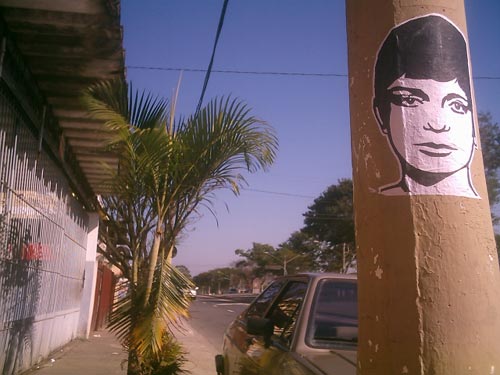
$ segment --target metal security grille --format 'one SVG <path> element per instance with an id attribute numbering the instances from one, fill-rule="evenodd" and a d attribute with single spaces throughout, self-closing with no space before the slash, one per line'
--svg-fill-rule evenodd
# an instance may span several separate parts
<path id="1" fill-rule="evenodd" d="M 62 172 L 50 158 L 39 146 L 39 141 L 33 134 L 28 123 L 31 119 L 20 108 L 4 86 L 0 84 L 0 349 L 0 374 L 12 374 L 38 360 L 41 356 L 75 336 L 77 327 L 74 319 L 68 322 L 68 316 L 76 316 L 77 322 L 84 279 L 85 254 L 88 228 L 88 215 L 73 195 Z"/>

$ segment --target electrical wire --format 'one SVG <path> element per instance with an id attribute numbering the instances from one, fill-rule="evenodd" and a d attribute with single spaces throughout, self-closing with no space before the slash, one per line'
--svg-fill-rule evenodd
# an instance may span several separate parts
<path id="1" fill-rule="evenodd" d="M 226 11 L 228 2 L 228 0 L 224 0 L 223 6 L 222 8 L 218 26 L 215 39 L 211 57 L 208 68 L 206 72 L 205 78 L 202 90 L 198 104 L 195 114 L 196 115 L 200 112 L 201 107 L 208 83 L 214 60 L 216 49 L 221 32 L 224 21 Z"/>
<path id="2" fill-rule="evenodd" d="M 333 73 L 326 73 L 304 72 L 288 72 L 266 71 L 244 71 L 240 70 L 220 69 L 212 69 L 211 72 L 216 73 L 236 74 L 251 75 L 269 75 L 292 76 L 301 76 L 324 77 L 347 77 L 347 74 Z M 207 72 L 207 69 L 191 68 L 160 67 L 148 66 L 127 66 L 127 69 L 148 70 L 173 71 L 200 72 Z"/>
<path id="3" fill-rule="evenodd" d="M 285 196 L 297 197 L 301 198 L 312 199 L 316 198 L 316 197 L 305 195 L 296 194 L 283 192 L 270 191 L 257 189 L 245 188 L 246 189 L 242 189 L 242 190 L 255 192 L 269 194 Z"/>
<path id="4" fill-rule="evenodd" d="M 290 193 L 265 190 L 257 189 L 245 188 L 241 190 L 267 194 L 285 196 L 302 198 L 309 199 L 317 199 L 320 197 L 318 196 L 311 196 L 307 195 Z M 338 216 L 336 216 L 325 213 L 323 214 L 315 214 L 319 216 L 325 217 L 323 219 L 329 218 L 328 219 L 334 218 L 333 219 L 345 220 L 346 219 Z M 326 203 L 334 203 L 338 201 L 334 200 L 326 200 L 322 199 L 321 202 Z M 314 217 L 306 214 L 302 215 L 304 216 L 311 217 Z M 316 216 L 317 220 L 319 218 Z"/>
<path id="5" fill-rule="evenodd" d="M 306 72 L 291 72 L 269 71 L 246 71 L 242 70 L 220 69 L 211 69 L 210 71 L 214 73 L 257 75 L 268 75 L 291 76 L 330 77 L 340 77 L 344 78 L 349 76 L 347 74 L 337 73 L 328 73 Z M 193 68 L 164 67 L 150 66 L 141 66 L 129 65 L 126 69 L 147 70 L 174 71 L 199 72 L 201 73 L 209 71 L 207 69 Z M 474 76 L 473 80 L 500 80 L 500 76 Z"/>

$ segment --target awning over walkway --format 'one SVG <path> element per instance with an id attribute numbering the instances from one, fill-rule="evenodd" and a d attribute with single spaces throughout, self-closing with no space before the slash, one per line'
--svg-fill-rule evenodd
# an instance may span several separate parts
<path id="1" fill-rule="evenodd" d="M 83 198 L 88 201 L 94 194 L 105 193 L 106 189 L 102 182 L 105 171 L 102 165 L 103 161 L 113 166 L 117 166 L 117 158 L 104 150 L 106 135 L 102 123 L 88 118 L 79 100 L 82 91 L 94 82 L 124 75 L 124 53 L 122 43 L 122 29 L 120 25 L 120 14 L 119 1 L 115 0 L 0 0 L 0 10 L 12 39 L 33 77 L 34 81 L 46 99 L 47 109 L 53 114 L 56 130 L 52 136 L 53 151 L 58 156 Z"/>

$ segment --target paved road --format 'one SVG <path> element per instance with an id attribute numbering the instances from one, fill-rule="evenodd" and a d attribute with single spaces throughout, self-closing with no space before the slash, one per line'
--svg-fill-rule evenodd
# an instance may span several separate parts
<path id="1" fill-rule="evenodd" d="M 206 338 L 209 343 L 213 346 L 215 352 L 220 353 L 221 349 L 223 334 L 230 322 L 241 312 L 246 309 L 255 296 L 235 295 L 211 296 L 205 296 L 201 295 L 193 302 L 190 310 L 191 314 L 190 325 Z"/>

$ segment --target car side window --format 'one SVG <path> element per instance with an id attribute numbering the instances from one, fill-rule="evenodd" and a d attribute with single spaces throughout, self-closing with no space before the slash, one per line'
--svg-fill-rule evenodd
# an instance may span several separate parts
<path id="1" fill-rule="evenodd" d="M 313 303 L 312 313 L 310 318 L 306 341 L 309 346 L 321 348 L 329 348 L 340 343 L 353 345 L 357 344 L 358 324 L 357 299 L 357 284 L 353 281 L 342 281 L 325 279 L 319 282 Z"/>
<path id="2" fill-rule="evenodd" d="M 250 307 L 247 313 L 247 316 L 262 317 L 280 291 L 283 286 L 284 281 L 280 280 L 275 281 L 259 296 L 256 299 Z"/>
<path id="3" fill-rule="evenodd" d="M 302 281 L 292 281 L 287 285 L 285 290 L 276 301 L 274 305 L 271 309 L 268 315 L 274 326 L 273 336 L 274 335 L 279 338 L 280 343 L 289 348 L 292 340 L 298 315 L 307 290 L 307 283 Z"/>

